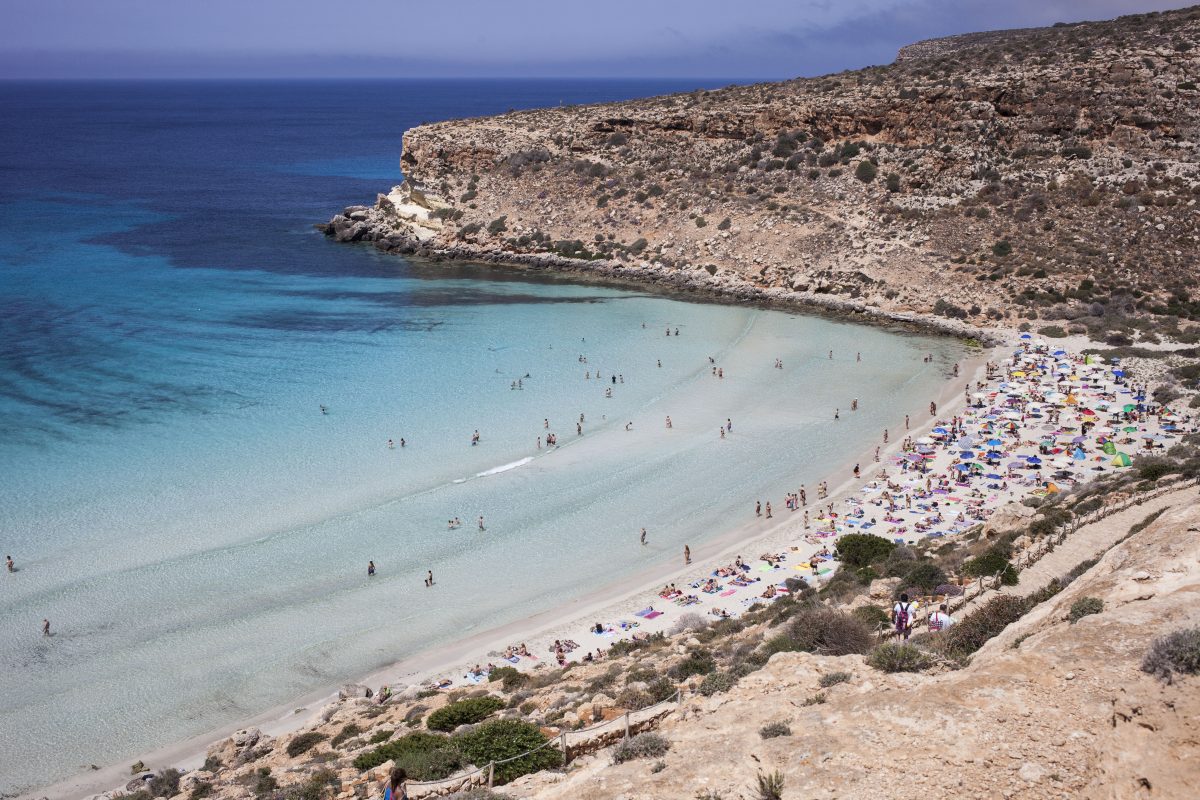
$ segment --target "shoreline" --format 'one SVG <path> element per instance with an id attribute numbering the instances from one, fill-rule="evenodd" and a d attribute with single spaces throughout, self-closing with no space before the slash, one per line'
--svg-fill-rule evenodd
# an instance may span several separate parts
<path id="1" fill-rule="evenodd" d="M 555 639 L 577 637 L 593 618 L 612 619 L 630 615 L 643 604 L 647 594 L 657 599 L 657 588 L 668 582 L 686 582 L 684 576 L 706 573 L 751 548 L 776 547 L 775 553 L 787 548 L 815 552 L 819 547 L 804 544 L 801 516 L 785 514 L 782 503 L 768 526 L 758 519 L 735 525 L 705 540 L 687 567 L 665 561 L 653 564 L 556 607 L 524 619 L 488 629 L 377 668 L 366 675 L 326 689 L 315 690 L 232 724 L 167 745 L 138 757 L 152 770 L 173 766 L 188 770 L 200 767 L 210 746 L 239 730 L 254 726 L 271 736 L 285 735 L 316 722 L 328 705 L 337 701 L 340 686 L 359 684 L 376 689 L 386 683 L 398 694 L 404 685 L 417 685 L 438 675 L 460 675 L 474 663 L 485 663 L 509 645 L 525 641 L 539 658 L 538 667 L 555 664 L 545 645 Z M 879 464 L 873 462 L 874 447 L 832 466 L 828 476 L 847 475 L 843 482 L 827 476 L 832 488 L 823 500 L 810 499 L 810 510 L 821 504 L 839 502 L 888 463 L 888 457 L 900 448 L 905 432 L 898 431 L 881 450 Z M 19 798 L 76 798 L 103 793 L 130 782 L 128 765 L 109 764 L 15 796 Z M 940 416 L 965 404 L 960 382 L 978 380 L 995 348 L 986 347 L 960 364 L 960 377 L 946 380 L 936 398 Z M 665 615 L 656 626 L 644 626 L 666 631 L 682 614 Z M 937 416 L 905 433 L 916 437 L 936 424 Z M 866 464 L 861 481 L 849 476 L 854 463 Z M 607 648 L 622 636 L 596 643 Z M 450 690 L 465 688 L 459 681 Z"/>
<path id="2" fill-rule="evenodd" d="M 895 326 L 905 330 L 980 341 L 985 348 L 993 348 L 1000 343 L 1007 328 L 980 327 L 953 319 L 934 316 L 931 312 L 911 312 L 891 311 L 866 303 L 829 294 L 796 291 L 780 287 L 758 286 L 726 270 L 711 274 L 702 267 L 689 270 L 668 268 L 647 262 L 640 266 L 609 259 L 573 259 L 549 253 L 517 253 L 499 249 L 461 245 L 433 248 L 395 233 L 376 233 L 372 230 L 357 239 L 339 239 L 331 223 L 314 225 L 316 229 L 340 244 L 371 245 L 383 254 L 402 257 L 411 263 L 432 267 L 444 263 L 463 263 L 518 272 L 545 274 L 591 283 L 658 293 L 677 299 L 723 304 L 752 304 L 758 307 L 790 311 L 886 328 Z"/>

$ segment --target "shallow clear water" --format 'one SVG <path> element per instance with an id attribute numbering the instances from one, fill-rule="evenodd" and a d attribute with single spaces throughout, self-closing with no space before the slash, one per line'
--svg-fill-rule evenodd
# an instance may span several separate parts
<path id="1" fill-rule="evenodd" d="M 0 792 L 44 782 L 206 731 L 470 632 L 526 617 L 657 561 L 666 561 L 743 521 L 754 503 L 823 478 L 934 394 L 960 349 L 950 342 L 758 309 L 703 304 L 469 266 L 421 265 L 325 241 L 309 224 L 394 182 L 400 131 L 424 119 L 488 113 L 514 106 L 619 98 L 683 88 L 659 83 L 349 83 L 0 86 L 7 122 L 0 137 L 0 546 L 21 568 L 0 582 Z M 563 447 L 536 450 L 547 417 Z M 710 376 L 709 355 L 727 371 L 724 381 Z M 716 429 L 732 417 L 734 434 L 721 442 Z M 636 543 L 642 525 L 652 532 L 649 549 Z M 422 586 L 427 568 L 439 578 L 436 590 Z M 55 636 L 39 636 L 41 619 L 50 618 Z M 463 518 L 462 530 L 446 532 L 450 516 Z M 367 581 L 368 558 L 380 573 Z"/>

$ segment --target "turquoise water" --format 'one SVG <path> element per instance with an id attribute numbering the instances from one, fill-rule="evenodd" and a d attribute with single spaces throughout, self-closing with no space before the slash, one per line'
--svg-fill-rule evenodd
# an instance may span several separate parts
<path id="1" fill-rule="evenodd" d="M 70 90 L 6 97 L 6 107 L 27 110 L 25 134 L 0 141 L 9 181 L 0 196 L 0 335 L 0 546 L 20 567 L 0 582 L 0 792 L 41 784 L 95 763 L 130 760 L 155 747 L 232 722 L 461 636 L 527 617 L 653 564 L 675 561 L 684 542 L 701 556 L 705 541 L 744 522 L 757 498 L 775 498 L 828 474 L 934 395 L 960 351 L 955 343 L 771 311 L 677 301 L 654 295 L 465 266 L 423 265 L 327 242 L 307 224 L 386 185 L 388 131 L 378 122 L 359 154 L 336 152 L 340 129 L 283 124 L 294 116 L 359 120 L 344 92 L 264 90 L 250 86 L 214 94 L 116 88 L 87 113 L 93 142 L 60 117 L 83 102 Z M 228 133 L 266 114 L 257 146 Z M 536 449 L 547 417 L 562 447 Z M 710 375 L 710 355 L 727 371 L 723 381 Z M 716 429 L 728 417 L 735 431 L 722 442 Z M 651 531 L 651 547 L 636 543 L 642 525 Z M 438 576 L 434 591 L 422 585 L 429 568 Z M 41 619 L 50 619 L 55 635 L 40 637 Z M 523 83 L 520 97 L 546 100 Z M 482 101 L 458 113 L 491 111 Z"/>

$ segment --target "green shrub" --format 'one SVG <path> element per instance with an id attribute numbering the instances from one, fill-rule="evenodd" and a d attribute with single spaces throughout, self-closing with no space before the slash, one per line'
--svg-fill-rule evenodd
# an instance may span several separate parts
<path id="1" fill-rule="evenodd" d="M 756 800 L 782 800 L 782 792 L 785 784 L 784 777 L 778 770 L 769 774 L 765 774 L 761 772 L 757 773 L 755 790 L 756 792 Z"/>
<path id="2" fill-rule="evenodd" d="M 507 783 L 523 775 L 559 766 L 562 762 L 562 754 L 553 746 L 541 747 L 548 741 L 536 725 L 517 720 L 495 720 L 485 723 L 469 733 L 454 737 L 454 741 L 466 759 L 476 765 L 483 765 L 495 761 L 499 762 L 534 750 L 523 757 L 495 766 L 495 780 L 501 784 Z"/>
<path id="3" fill-rule="evenodd" d="M 789 725 L 784 722 L 773 722 L 763 726 L 759 731 L 761 738 L 766 739 L 790 736 L 792 732 Z"/>
<path id="4" fill-rule="evenodd" d="M 847 534 L 837 541 L 835 555 L 843 564 L 856 568 L 866 567 L 875 562 L 886 558 L 896 546 L 893 542 L 881 537 L 870 534 Z"/>
<path id="5" fill-rule="evenodd" d="M 843 671 L 828 673 L 821 675 L 818 682 L 820 687 L 827 688 L 843 683 L 848 682 L 852 679 L 851 673 Z"/>
<path id="6" fill-rule="evenodd" d="M 462 700 L 451 703 L 431 713 L 426 721 L 426 725 L 430 730 L 450 732 L 460 725 L 478 723 L 505 706 L 502 700 L 494 697 L 487 696 Z"/>
<path id="7" fill-rule="evenodd" d="M 1142 670 L 1168 683 L 1172 683 L 1177 675 L 1194 675 L 1200 672 L 1200 627 L 1175 631 L 1154 641 L 1146 652 L 1141 666 Z"/>
<path id="8" fill-rule="evenodd" d="M 252 791 L 256 797 L 264 797 L 273 794 L 278 787 L 278 782 L 271 774 L 270 768 L 263 767 L 258 769 L 252 776 L 253 783 L 252 787 Z"/>
<path id="9" fill-rule="evenodd" d="M 519 688 L 525 684 L 528 680 L 528 676 L 515 668 L 508 666 L 494 668 L 489 675 L 489 682 L 501 681 L 504 690 L 510 692 Z"/>
<path id="10" fill-rule="evenodd" d="M 992 253 L 998 257 L 1005 257 L 1011 254 L 1013 249 L 1011 243 L 1006 239 L 995 242 L 992 247 Z"/>
<path id="11" fill-rule="evenodd" d="M 1083 617 L 1101 613 L 1105 607 L 1103 601 L 1099 598 L 1088 596 L 1076 600 L 1071 606 L 1068 616 L 1069 620 L 1073 624 Z"/>
<path id="12" fill-rule="evenodd" d="M 936 564 L 932 562 L 921 562 L 904 574 L 901 586 L 906 588 L 913 587 L 929 592 L 946 581 L 947 577 L 944 571 Z"/>
<path id="13" fill-rule="evenodd" d="M 361 733 L 361 728 L 355 723 L 351 722 L 344 726 L 330 741 L 331 747 L 336 748 L 348 740 Z"/>
<path id="14" fill-rule="evenodd" d="M 156 774 L 147 782 L 146 786 L 152 797 L 171 797 L 177 794 L 181 775 L 178 769 L 168 768 Z M 291 754 L 289 745 L 289 756 Z"/>
<path id="15" fill-rule="evenodd" d="M 190 795 L 190 800 L 200 800 L 211 795 L 214 788 L 212 783 L 207 781 L 198 781 L 194 786 Z"/>
<path id="16" fill-rule="evenodd" d="M 850 614 L 821 606 L 804 608 L 795 615 L 785 632 L 766 641 L 763 646 L 763 651 L 768 657 L 779 652 L 809 652 L 835 656 L 866 652 L 870 645 L 872 632 L 865 624 Z"/>
<path id="17" fill-rule="evenodd" d="M 825 693 L 821 692 L 814 695 L 806 699 L 802 704 L 802 706 L 809 706 L 823 704 L 826 702 L 827 698 Z"/>
<path id="18" fill-rule="evenodd" d="M 957 657 L 969 655 L 975 652 L 989 640 L 1004 630 L 1007 626 L 1021 617 L 1026 612 L 1026 604 L 1023 599 L 1010 595 L 1000 595 L 993 598 L 977 610 L 960 620 L 942 635 L 942 640 L 947 651 Z"/>
<path id="19" fill-rule="evenodd" d="M 716 670 L 716 665 L 710 653 L 704 650 L 692 650 L 685 658 L 668 669 L 668 675 L 678 683 L 693 675 L 706 675 Z"/>
<path id="20" fill-rule="evenodd" d="M 371 769 L 389 760 L 393 760 L 412 774 L 415 779 L 422 780 L 437 779 L 429 776 L 445 777 L 458 768 L 456 762 L 461 763 L 454 741 L 446 736 L 422 732 L 413 732 L 357 756 L 352 763 L 359 770 Z M 438 774 L 449 767 L 451 772 Z"/>
<path id="21" fill-rule="evenodd" d="M 310 750 L 319 743 L 328 737 L 324 734 L 312 731 L 296 735 L 288 744 L 286 750 L 288 756 L 294 758 Z"/>
<path id="22" fill-rule="evenodd" d="M 382 729 L 372 734 L 368 741 L 369 744 L 379 744 L 387 741 L 391 738 L 395 731 L 391 729 Z"/>
<path id="23" fill-rule="evenodd" d="M 891 642 L 886 642 L 876 647 L 867 655 L 866 662 L 869 666 L 882 671 L 891 673 L 898 672 L 918 672 L 930 666 L 931 662 L 927 655 L 911 644 Z"/>
<path id="24" fill-rule="evenodd" d="M 1006 571 L 1010 566 L 1007 556 L 997 548 L 991 548 L 982 554 L 963 563 L 962 568 L 963 574 L 972 577 L 991 577 Z"/>
<path id="25" fill-rule="evenodd" d="M 711 696 L 715 694 L 725 692 L 732 688 L 736 682 L 736 678 L 728 672 L 713 672 L 705 676 L 699 687 L 700 693 L 706 696 Z"/>
<path id="26" fill-rule="evenodd" d="M 882 570 L 884 575 L 891 577 L 902 577 L 914 567 L 917 561 L 917 555 L 908 547 L 904 545 L 898 545 L 893 549 L 884 562 Z"/>
<path id="27" fill-rule="evenodd" d="M 728 230 L 731 226 L 731 222 L 730 218 L 726 217 L 717 225 L 718 230 L 723 231 Z"/>
<path id="28" fill-rule="evenodd" d="M 670 748 L 670 742 L 661 735 L 651 732 L 645 732 L 623 740 L 613 751 L 612 758 L 614 764 L 620 764 L 632 760 L 642 758 L 661 758 Z"/>
<path id="29" fill-rule="evenodd" d="M 863 160 L 858 163 L 855 172 L 855 177 L 863 183 L 869 183 L 874 180 L 877 174 L 877 170 L 874 164 L 867 160 Z"/>
<path id="30" fill-rule="evenodd" d="M 656 702 L 653 697 L 649 692 L 626 687 L 616 696 L 615 701 L 619 707 L 631 710 L 636 710 L 648 707 L 652 705 Z"/>
<path id="31" fill-rule="evenodd" d="M 889 612 L 882 607 L 875 605 L 863 605 L 854 609 L 851 613 L 854 617 L 867 625 L 870 630 L 875 631 L 881 623 L 887 624 L 890 620 Z"/>

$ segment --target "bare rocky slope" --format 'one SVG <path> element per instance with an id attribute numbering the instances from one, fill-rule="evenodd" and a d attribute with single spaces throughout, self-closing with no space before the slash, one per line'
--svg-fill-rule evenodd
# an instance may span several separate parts
<path id="1" fill-rule="evenodd" d="M 408 179 L 368 207 L 351 207 L 322 228 L 340 241 L 371 241 L 382 250 L 577 269 L 740 296 L 804 302 L 873 313 L 922 315 L 958 321 L 1066 329 L 1123 344 L 1132 338 L 1195 338 L 1200 303 L 1195 295 L 1200 167 L 1197 162 L 1200 7 L 1106 21 L 953 37 L 910 45 L 893 64 L 827 76 L 583 107 L 563 107 L 423 125 L 405 133 L 402 166 Z"/>

